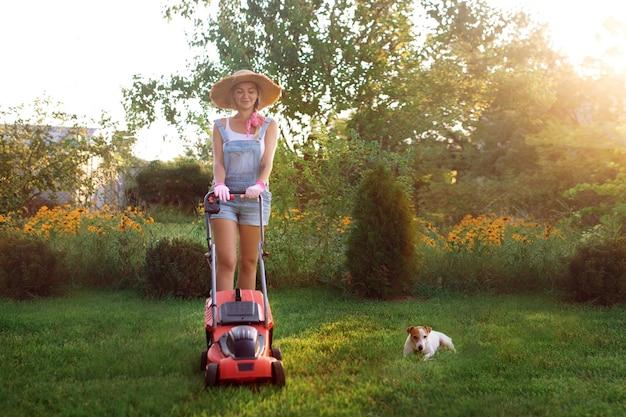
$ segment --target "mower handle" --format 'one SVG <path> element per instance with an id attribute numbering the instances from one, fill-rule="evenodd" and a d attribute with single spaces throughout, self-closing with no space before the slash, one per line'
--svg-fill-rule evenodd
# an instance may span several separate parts
<path id="1" fill-rule="evenodd" d="M 218 203 L 219 205 L 219 200 L 213 192 L 210 192 L 205 195 L 204 200 L 204 208 L 206 213 L 212 214 L 216 214 L 219 210 Z M 234 200 L 234 195 L 245 195 L 245 191 L 233 191 L 235 192 L 230 192 L 231 196 L 230 201 Z M 256 201 L 257 200 L 261 197 L 257 197 Z"/>

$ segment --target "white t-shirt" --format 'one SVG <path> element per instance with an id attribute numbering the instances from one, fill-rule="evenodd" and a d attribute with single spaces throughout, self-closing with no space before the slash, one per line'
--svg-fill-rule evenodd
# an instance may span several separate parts
<path id="1" fill-rule="evenodd" d="M 249 136 L 244 133 L 235 132 L 229 125 L 229 119 L 231 118 L 226 118 L 226 130 L 230 141 L 245 140 L 254 140 L 255 136 L 252 132 Z M 267 129 L 266 130 L 263 135 L 260 139 L 260 156 L 262 157 L 264 153 L 265 146 L 264 139 Z"/>

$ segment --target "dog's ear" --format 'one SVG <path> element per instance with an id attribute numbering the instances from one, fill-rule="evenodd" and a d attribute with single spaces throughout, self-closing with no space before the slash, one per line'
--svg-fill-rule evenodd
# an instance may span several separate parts
<path id="1" fill-rule="evenodd" d="M 424 327 L 426 334 L 428 334 L 432 331 L 432 327 L 428 326 L 426 326 Z"/>
<path id="2" fill-rule="evenodd" d="M 408 334 L 411 334 L 411 330 L 414 329 L 414 326 L 409 326 L 411 327 L 408 327 L 406 331 L 407 331 Z"/>

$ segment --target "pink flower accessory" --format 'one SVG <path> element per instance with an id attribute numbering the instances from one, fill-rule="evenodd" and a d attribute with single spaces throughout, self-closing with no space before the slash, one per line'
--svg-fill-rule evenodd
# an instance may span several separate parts
<path id="1" fill-rule="evenodd" d="M 254 111 L 250 116 L 246 122 L 246 135 L 250 135 L 253 130 L 259 127 L 263 124 L 265 118 L 262 116 L 256 111 Z"/>

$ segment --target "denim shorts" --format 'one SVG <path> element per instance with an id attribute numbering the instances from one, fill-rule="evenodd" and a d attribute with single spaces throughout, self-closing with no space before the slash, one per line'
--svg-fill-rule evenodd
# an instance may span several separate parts
<path id="1" fill-rule="evenodd" d="M 231 220 L 239 224 L 244 225 L 260 226 L 260 220 L 259 203 L 257 199 L 250 199 L 244 198 L 242 199 L 240 195 L 236 195 L 233 201 L 220 201 L 220 209 L 219 213 L 211 215 L 210 219 L 224 219 Z M 269 190 L 262 191 L 263 205 L 263 225 L 267 226 L 269 221 L 271 206 L 271 199 L 272 195 Z"/>

